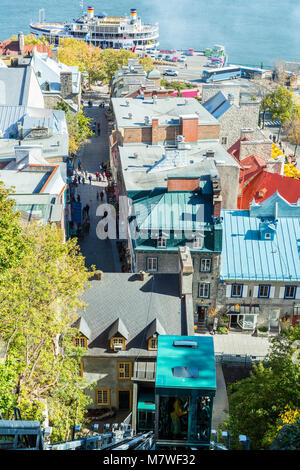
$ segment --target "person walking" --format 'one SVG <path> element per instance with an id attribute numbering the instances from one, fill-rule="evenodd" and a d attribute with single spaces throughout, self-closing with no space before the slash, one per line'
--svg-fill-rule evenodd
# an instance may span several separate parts
<path id="1" fill-rule="evenodd" d="M 81 171 L 81 161 L 79 158 L 78 163 L 78 170 Z"/>
<path id="2" fill-rule="evenodd" d="M 84 174 L 86 179 L 87 179 L 88 175 L 87 169 L 86 171 L 85 169 Z"/>
<path id="3" fill-rule="evenodd" d="M 83 175 L 82 178 L 82 184 L 85 184 L 85 179 Z"/>
<path id="4" fill-rule="evenodd" d="M 92 181 L 92 176 L 90 174 L 88 178 L 90 182 L 90 186 Z"/>
<path id="5" fill-rule="evenodd" d="M 98 202 L 99 200 L 99 193 L 98 190 L 96 196 Z"/>
<path id="6" fill-rule="evenodd" d="M 78 176 L 78 181 L 79 185 L 81 181 L 81 176 L 79 174 Z"/>
<path id="7" fill-rule="evenodd" d="M 100 123 L 98 120 L 97 124 L 98 136 L 100 136 Z"/>
<path id="8" fill-rule="evenodd" d="M 101 191 L 100 193 L 101 203 L 103 201 L 104 195 L 103 191 Z"/>
<path id="9" fill-rule="evenodd" d="M 86 204 L 85 209 L 87 216 L 89 215 L 89 208 L 90 208 L 88 204 Z"/>
<path id="10" fill-rule="evenodd" d="M 97 172 L 95 173 L 96 181 L 99 181 L 99 172 Z"/>

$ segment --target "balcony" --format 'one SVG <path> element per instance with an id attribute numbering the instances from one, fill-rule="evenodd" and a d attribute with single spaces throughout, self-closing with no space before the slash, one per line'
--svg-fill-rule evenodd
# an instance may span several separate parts
<path id="1" fill-rule="evenodd" d="M 152 362 L 149 361 L 145 362 L 135 362 L 134 365 L 132 380 L 144 381 L 153 382 L 155 381 L 156 369 L 156 362 Z"/>

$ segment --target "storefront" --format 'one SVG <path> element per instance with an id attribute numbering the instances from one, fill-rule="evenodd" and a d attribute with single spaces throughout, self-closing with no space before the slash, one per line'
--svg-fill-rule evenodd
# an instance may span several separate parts
<path id="1" fill-rule="evenodd" d="M 259 314 L 259 305 L 240 305 L 236 304 L 230 306 L 230 309 L 228 313 L 229 319 L 229 328 L 240 328 L 244 330 L 252 330 L 256 327 L 257 321 L 257 317 Z"/>

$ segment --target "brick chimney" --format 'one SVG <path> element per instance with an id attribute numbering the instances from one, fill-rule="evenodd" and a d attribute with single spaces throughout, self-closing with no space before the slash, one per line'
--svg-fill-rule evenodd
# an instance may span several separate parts
<path id="1" fill-rule="evenodd" d="M 220 178 L 219 174 L 215 174 L 211 175 L 211 179 L 213 191 L 213 217 L 218 218 L 221 216 L 222 201 Z"/>
<path id="2" fill-rule="evenodd" d="M 61 72 L 60 74 L 61 94 L 62 98 L 68 98 L 71 94 L 72 96 L 72 72 Z"/>
<path id="3" fill-rule="evenodd" d="M 250 128 L 242 128 L 241 131 L 240 138 L 243 139 L 245 138 L 251 141 L 254 140 L 254 129 Z"/>
<path id="4" fill-rule="evenodd" d="M 186 142 L 197 142 L 198 140 L 198 116 L 193 114 L 194 115 L 184 115 L 180 116 L 180 134 L 184 136 Z"/>
<path id="5" fill-rule="evenodd" d="M 160 139 L 159 140 L 159 135 L 158 118 L 153 118 L 152 121 L 152 144 L 154 144 L 158 143 Z"/>
<path id="6" fill-rule="evenodd" d="M 170 178 L 169 176 L 168 181 L 168 192 L 177 191 L 195 191 L 199 190 L 200 182 L 200 177 L 192 177 L 186 178 L 174 177 Z"/>

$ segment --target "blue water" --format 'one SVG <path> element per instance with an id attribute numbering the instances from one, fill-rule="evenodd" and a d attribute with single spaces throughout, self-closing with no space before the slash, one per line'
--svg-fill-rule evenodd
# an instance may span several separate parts
<path id="1" fill-rule="evenodd" d="M 300 61 L 300 0 L 141 0 L 137 1 L 119 0 L 84 0 L 84 6 L 93 5 L 96 13 L 101 11 L 113 16 L 128 14 L 131 7 L 136 9 L 144 22 L 159 22 L 160 32 L 160 43 L 162 48 L 185 48 L 192 47 L 201 50 L 216 43 L 225 45 L 231 63 L 239 63 L 255 65 L 271 65 L 280 59 Z M 67 21 L 79 16 L 80 11 L 79 0 L 6 0 L 0 0 L 0 40 L 6 39 L 19 31 L 29 34 L 29 22 L 38 20 L 38 9 L 45 8 L 47 21 Z"/>

